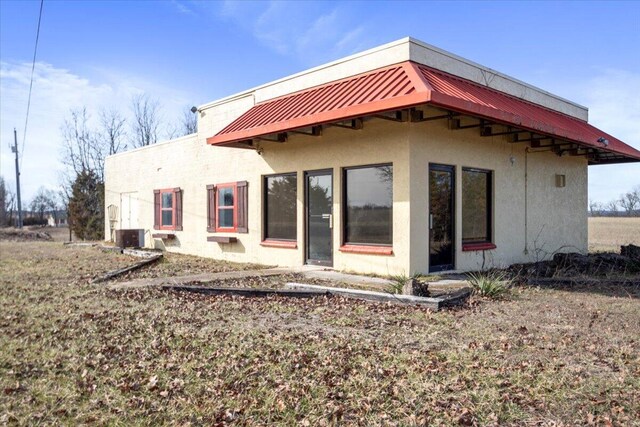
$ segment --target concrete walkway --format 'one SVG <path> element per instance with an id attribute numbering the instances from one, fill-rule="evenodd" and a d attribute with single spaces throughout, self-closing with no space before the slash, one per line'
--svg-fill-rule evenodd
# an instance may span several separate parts
<path id="1" fill-rule="evenodd" d="M 296 272 L 294 270 L 286 268 L 271 268 L 273 269 L 251 270 L 245 270 L 211 273 L 206 273 L 193 275 L 179 276 L 171 276 L 152 278 L 142 278 L 124 282 L 115 283 L 105 286 L 109 289 L 115 289 L 136 288 L 153 286 L 174 285 L 179 285 L 196 282 L 205 283 L 221 280 L 238 279 L 249 277 L 264 277 L 277 276 Z"/>
<path id="2" fill-rule="evenodd" d="M 286 268 L 282 267 L 257 270 L 245 270 L 211 273 L 205 273 L 192 275 L 134 279 L 126 282 L 113 283 L 105 286 L 109 289 L 142 288 L 141 287 L 173 285 L 184 285 L 195 282 L 204 283 L 209 283 L 222 280 L 239 279 L 250 277 L 267 277 L 291 274 L 301 274 L 304 278 L 324 280 L 356 287 L 382 291 L 386 290 L 395 283 L 393 280 L 345 273 L 340 272 L 323 267 L 311 266 L 303 266 L 296 268 Z M 429 282 L 429 287 L 440 288 L 459 288 L 469 286 L 466 281 L 454 276 L 454 278 L 445 278 Z"/>

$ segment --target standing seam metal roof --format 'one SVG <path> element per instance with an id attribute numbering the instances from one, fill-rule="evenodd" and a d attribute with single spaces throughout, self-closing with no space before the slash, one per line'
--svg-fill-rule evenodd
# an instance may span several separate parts
<path id="1" fill-rule="evenodd" d="M 258 103 L 215 135 L 206 140 L 211 145 L 228 145 L 258 137 L 325 123 L 340 121 L 373 114 L 427 104 L 509 125 L 514 125 L 522 129 L 564 139 L 593 148 L 625 157 L 627 161 L 640 161 L 640 152 L 612 136 L 581 120 L 462 78 L 406 60 L 402 63 L 377 69 L 372 71 Z M 610 141 L 607 147 L 597 141 L 602 137 Z"/>

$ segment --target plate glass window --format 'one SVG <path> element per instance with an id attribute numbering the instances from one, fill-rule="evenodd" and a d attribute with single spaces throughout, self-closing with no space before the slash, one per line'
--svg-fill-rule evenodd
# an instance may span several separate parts
<path id="1" fill-rule="evenodd" d="M 297 194 L 297 178 L 295 174 L 285 174 L 265 177 L 265 239 L 288 240 L 296 240 L 297 230 L 296 212 Z"/>
<path id="2" fill-rule="evenodd" d="M 393 179 L 393 169 L 392 164 L 384 165 L 369 166 L 344 169 L 344 187 L 345 207 L 344 242 L 352 244 L 379 245 L 392 245 L 392 237 L 393 197 L 392 193 Z"/>
<path id="3" fill-rule="evenodd" d="M 164 227 L 168 227 L 173 226 L 174 221 L 173 216 L 173 212 L 174 196 L 173 192 L 161 192 L 161 225 Z"/>
<path id="4" fill-rule="evenodd" d="M 492 172 L 487 170 L 464 168 L 462 172 L 462 243 L 486 243 L 491 242 L 492 206 Z"/>

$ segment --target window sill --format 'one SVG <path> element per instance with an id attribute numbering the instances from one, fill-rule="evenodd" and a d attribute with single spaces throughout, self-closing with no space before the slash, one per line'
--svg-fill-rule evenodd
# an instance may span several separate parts
<path id="1" fill-rule="evenodd" d="M 463 244 L 462 246 L 462 250 L 463 252 L 468 251 L 480 251 L 496 249 L 496 245 L 492 243 L 471 243 L 467 244 Z"/>
<path id="2" fill-rule="evenodd" d="M 176 236 L 175 234 L 167 233 L 154 233 L 153 235 L 152 233 L 152 238 L 156 238 L 164 240 L 172 240 L 176 238 Z"/>
<path id="3" fill-rule="evenodd" d="M 238 242 L 236 237 L 228 236 L 211 236 L 207 237 L 207 242 L 227 243 L 234 243 Z"/>
<path id="4" fill-rule="evenodd" d="M 262 246 L 267 247 L 284 248 L 297 249 L 297 241 L 286 241 L 274 240 L 270 240 L 266 239 L 268 240 L 264 240 L 259 244 Z"/>
<path id="5" fill-rule="evenodd" d="M 346 253 L 370 254 L 379 255 L 393 255 L 393 248 L 390 246 L 376 246 L 360 245 L 346 244 L 341 246 L 339 250 Z"/>

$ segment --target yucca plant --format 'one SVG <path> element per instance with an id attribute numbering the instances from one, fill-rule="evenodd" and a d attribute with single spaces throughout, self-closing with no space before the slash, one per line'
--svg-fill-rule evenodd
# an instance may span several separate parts
<path id="1" fill-rule="evenodd" d="M 512 285 L 512 280 L 506 272 L 497 270 L 491 270 L 491 271 L 472 273 L 468 274 L 468 281 L 472 286 L 475 293 L 481 296 L 494 299 L 504 296 Z"/>
<path id="2" fill-rule="evenodd" d="M 386 290 L 387 293 L 396 294 L 402 294 L 403 289 L 405 282 L 411 278 L 403 274 L 396 275 L 390 276 L 391 284 L 389 284 Z"/>

